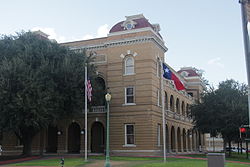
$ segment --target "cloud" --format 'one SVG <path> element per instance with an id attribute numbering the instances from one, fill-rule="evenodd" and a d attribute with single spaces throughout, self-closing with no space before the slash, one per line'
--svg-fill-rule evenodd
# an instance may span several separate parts
<path id="1" fill-rule="evenodd" d="M 89 39 L 98 38 L 102 37 L 106 37 L 109 32 L 109 26 L 106 24 L 102 25 L 97 29 L 96 35 L 88 34 L 84 35 L 83 38 L 84 40 Z"/>
<path id="2" fill-rule="evenodd" d="M 65 38 L 67 37 L 61 36 L 56 33 L 54 28 L 42 27 L 35 27 L 30 30 L 32 31 L 37 31 L 39 30 L 47 34 L 48 35 L 50 36 L 48 38 L 50 39 L 54 39 L 58 41 L 59 42 L 63 42 L 67 39 Z"/>
<path id="3" fill-rule="evenodd" d="M 210 59 L 207 63 L 207 64 L 212 65 L 219 66 L 217 67 L 224 68 L 224 64 L 221 63 L 221 58 L 219 57 L 215 57 L 217 58 Z"/>
<path id="4" fill-rule="evenodd" d="M 91 39 L 95 37 L 91 36 L 93 35 L 87 34 L 83 37 L 83 40 Z"/>
<path id="5" fill-rule="evenodd" d="M 109 26 L 106 24 L 99 26 L 97 30 L 97 31 L 94 35 L 90 34 L 87 34 L 81 37 L 73 37 L 67 38 L 64 36 L 58 35 L 55 30 L 54 28 L 44 27 L 35 27 L 30 30 L 32 31 L 37 31 L 39 30 L 49 35 L 49 39 L 55 39 L 57 42 L 62 43 L 62 42 L 75 41 L 91 39 L 95 38 L 106 37 L 109 31 Z"/>
<path id="6" fill-rule="evenodd" d="M 109 31 L 109 26 L 107 24 L 103 24 L 105 25 L 100 26 L 97 31 L 97 36 L 95 37 L 106 37 Z"/>

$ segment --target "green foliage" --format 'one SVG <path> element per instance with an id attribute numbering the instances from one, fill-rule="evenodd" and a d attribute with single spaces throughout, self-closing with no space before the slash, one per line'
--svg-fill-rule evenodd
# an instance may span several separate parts
<path id="1" fill-rule="evenodd" d="M 25 32 L 12 36 L 3 36 L 0 40 L 0 111 L 0 127 L 4 129 L 2 130 L 14 132 L 24 145 L 24 154 L 30 154 L 32 138 L 42 129 L 62 118 L 66 116 L 72 116 L 81 112 L 82 112 L 84 103 L 84 65 L 90 61 L 84 53 L 77 53 L 41 37 L 31 32 Z M 93 65 L 88 65 L 90 75 L 94 75 L 94 69 Z"/>
<path id="2" fill-rule="evenodd" d="M 239 83 L 231 79 L 232 80 L 227 80 L 220 83 L 218 89 L 214 90 L 213 88 L 208 91 L 203 95 L 202 102 L 192 106 L 191 109 L 191 113 L 193 117 L 197 128 L 204 133 L 211 133 L 213 137 L 220 133 L 224 139 L 229 142 L 233 141 L 238 139 L 239 135 L 239 127 L 242 125 L 247 124 L 248 113 L 247 102 L 247 89 L 246 85 Z"/>

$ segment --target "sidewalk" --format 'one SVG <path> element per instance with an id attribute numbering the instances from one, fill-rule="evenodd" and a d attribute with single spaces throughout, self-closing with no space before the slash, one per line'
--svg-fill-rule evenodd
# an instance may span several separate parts
<path id="1" fill-rule="evenodd" d="M 180 156 L 176 155 L 178 156 L 170 156 L 168 157 L 174 158 L 189 159 L 205 160 L 207 160 L 207 158 L 200 158 L 196 157 L 198 158 L 185 156 Z M 250 165 L 250 163 L 248 162 L 234 161 L 226 160 L 226 162 L 235 163 L 243 164 Z"/>

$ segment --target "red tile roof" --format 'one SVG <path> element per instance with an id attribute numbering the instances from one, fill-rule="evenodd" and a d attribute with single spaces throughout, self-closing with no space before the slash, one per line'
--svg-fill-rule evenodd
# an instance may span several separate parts
<path id="1" fill-rule="evenodd" d="M 132 20 L 136 22 L 136 23 L 135 27 L 132 29 L 138 29 L 147 27 L 151 27 L 154 31 L 154 28 L 152 24 L 150 23 L 149 22 L 146 18 L 142 17 L 144 18 L 134 19 Z M 122 28 L 122 24 L 126 21 L 122 21 L 116 24 L 110 29 L 109 33 L 124 31 L 126 31 L 126 30 L 123 26 Z M 160 34 L 158 32 L 157 34 L 162 38 Z"/>

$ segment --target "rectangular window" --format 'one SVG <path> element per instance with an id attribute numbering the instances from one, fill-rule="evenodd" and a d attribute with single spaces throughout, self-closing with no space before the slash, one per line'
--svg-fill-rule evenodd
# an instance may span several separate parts
<path id="1" fill-rule="evenodd" d="M 157 129 L 157 145 L 160 146 L 161 142 L 160 144 L 161 132 L 160 134 L 161 130 L 161 126 L 162 125 L 158 124 Z"/>
<path id="2" fill-rule="evenodd" d="M 125 89 L 125 104 L 130 104 L 133 103 L 131 104 L 135 103 L 134 96 L 134 87 L 128 87 L 126 88 Z"/>
<path id="3" fill-rule="evenodd" d="M 125 145 L 135 145 L 135 141 L 134 128 L 134 124 L 125 124 Z"/>

